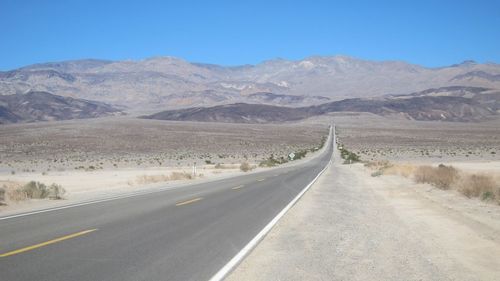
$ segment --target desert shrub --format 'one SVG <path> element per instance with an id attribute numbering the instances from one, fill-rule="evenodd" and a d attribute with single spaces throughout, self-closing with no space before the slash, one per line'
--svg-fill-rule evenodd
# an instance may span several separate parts
<path id="1" fill-rule="evenodd" d="M 169 181 L 169 176 L 161 174 L 157 175 L 142 175 L 138 176 L 136 181 L 137 181 L 138 184 L 146 184 L 162 182 Z"/>
<path id="2" fill-rule="evenodd" d="M 494 192 L 486 191 L 488 192 L 484 192 L 481 197 L 482 200 L 484 201 L 493 200 L 495 197 L 493 193 Z"/>
<path id="3" fill-rule="evenodd" d="M 370 175 L 373 177 L 378 177 L 382 175 L 383 173 L 383 171 L 382 170 L 378 170 L 374 172 Z"/>
<path id="4" fill-rule="evenodd" d="M 53 183 L 53 184 L 49 186 L 48 190 L 49 194 L 48 197 L 51 199 L 58 200 L 63 199 L 64 194 L 66 193 L 66 190 L 60 185 Z"/>
<path id="5" fill-rule="evenodd" d="M 184 172 L 172 172 L 169 178 L 171 180 L 178 180 L 193 179 L 193 177 L 190 173 Z"/>
<path id="6" fill-rule="evenodd" d="M 4 188 L 0 188 L 0 205 L 4 205 L 5 203 L 5 194 L 6 192 Z"/>
<path id="7" fill-rule="evenodd" d="M 480 197 L 484 200 L 493 199 L 500 199 L 500 187 L 496 186 L 496 185 L 492 177 L 487 175 L 478 175 L 474 174 L 465 177 L 461 183 L 460 188 L 459 186 L 459 191 L 467 197 L 471 198 L 472 197 Z"/>
<path id="8" fill-rule="evenodd" d="M 240 166 L 240 170 L 244 172 L 246 172 L 251 171 L 254 167 L 248 163 L 246 162 L 242 163 Z"/>
<path id="9" fill-rule="evenodd" d="M 173 172 L 169 175 L 160 174 L 154 175 L 143 175 L 137 176 L 136 181 L 136 183 L 141 184 L 149 184 L 163 182 L 179 180 L 193 179 L 194 177 L 190 173 L 184 172 Z M 129 183 L 129 185 L 134 185 L 131 183 Z"/>
<path id="10" fill-rule="evenodd" d="M 324 147 L 325 143 L 326 143 L 327 137 L 325 136 L 324 135 L 321 139 L 319 148 L 318 150 Z"/>
<path id="11" fill-rule="evenodd" d="M 235 169 L 239 167 L 238 165 L 226 164 L 221 164 L 219 163 L 214 166 L 215 169 Z"/>
<path id="12" fill-rule="evenodd" d="M 260 167 L 273 167 L 280 164 L 284 163 L 286 163 L 281 160 L 274 158 L 274 156 L 272 153 L 269 158 L 266 159 L 261 161 L 259 164 Z"/>
<path id="13" fill-rule="evenodd" d="M 46 185 L 42 183 L 33 181 L 30 181 L 30 182 L 23 186 L 22 188 L 22 192 L 24 192 L 27 198 L 34 199 L 40 199 L 47 198 L 49 194 L 49 191 Z"/>
<path id="14" fill-rule="evenodd" d="M 296 152 L 294 152 L 295 155 L 293 160 L 298 160 L 303 158 L 307 155 L 308 151 L 309 150 L 300 150 Z"/>
<path id="15" fill-rule="evenodd" d="M 458 171 L 454 167 L 450 166 L 446 166 L 441 164 L 439 167 L 425 166 L 421 166 L 417 168 L 414 174 L 414 178 L 416 182 L 421 183 L 428 183 L 433 185 L 441 189 L 445 190 L 449 189 L 452 184 L 457 180 L 458 176 Z"/>
<path id="16" fill-rule="evenodd" d="M 341 144 L 338 144 L 338 148 L 341 154 L 341 158 L 345 160 L 344 163 L 345 164 L 349 164 L 360 161 L 360 156 L 355 153 L 348 150 Z"/>

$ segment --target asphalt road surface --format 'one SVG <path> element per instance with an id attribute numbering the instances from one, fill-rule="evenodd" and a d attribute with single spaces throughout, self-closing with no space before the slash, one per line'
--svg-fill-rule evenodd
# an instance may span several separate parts
<path id="1" fill-rule="evenodd" d="M 163 280 L 208 280 L 230 260 L 315 178 L 331 159 L 333 146 L 331 137 L 327 148 L 322 155 L 302 164 L 222 180 L 109 201 L 0 220 L 0 281 L 31 280 L 35 281 L 82 280 L 116 281 Z"/>

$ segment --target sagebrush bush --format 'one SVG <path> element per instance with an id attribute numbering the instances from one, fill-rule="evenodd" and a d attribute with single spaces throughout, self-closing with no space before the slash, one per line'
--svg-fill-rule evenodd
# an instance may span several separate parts
<path id="1" fill-rule="evenodd" d="M 141 175 L 137 177 L 136 182 L 139 184 L 147 184 L 163 182 L 180 180 L 193 179 L 193 175 L 189 173 L 185 172 L 173 172 L 169 175 L 160 174 L 154 175 Z"/>
<path id="2" fill-rule="evenodd" d="M 142 175 L 138 176 L 136 182 L 139 184 L 146 184 L 162 182 L 169 181 L 169 176 L 161 174 L 157 175 Z"/>
<path id="3" fill-rule="evenodd" d="M 441 163 L 438 167 L 428 166 L 415 166 L 407 164 L 397 164 L 393 165 L 388 163 L 380 162 L 371 162 L 364 165 L 376 171 L 371 174 L 374 178 L 381 175 L 399 175 L 407 177 L 413 177 L 414 181 L 418 183 L 427 183 L 444 190 L 452 189 L 457 191 L 469 198 L 478 198 L 482 200 L 496 202 L 500 205 L 500 179 L 491 174 L 471 174 L 455 168 L 451 166 L 446 166 Z"/>
<path id="4" fill-rule="evenodd" d="M 24 192 L 27 198 L 34 199 L 43 199 L 48 197 L 49 193 L 49 191 L 46 185 L 42 183 L 33 181 L 30 181 L 30 182 L 23 186 L 22 188 L 22 192 Z"/>
<path id="5" fill-rule="evenodd" d="M 339 145 L 339 149 L 341 154 L 341 158 L 345 160 L 344 163 L 345 164 L 350 164 L 355 162 L 359 162 L 361 160 L 359 156 L 355 153 L 348 150 L 344 147 L 341 145 Z"/>
<path id="6" fill-rule="evenodd" d="M 246 162 L 242 163 L 240 166 L 240 170 L 244 172 L 246 172 L 251 171 L 254 167 L 248 163 Z"/>
<path id="7" fill-rule="evenodd" d="M 273 167 L 277 165 L 285 163 L 283 159 L 284 158 L 278 159 L 276 159 L 272 153 L 271 156 L 269 158 L 262 161 L 259 164 L 260 167 Z"/>
<path id="8" fill-rule="evenodd" d="M 66 190 L 60 185 L 53 183 L 48 189 L 49 195 L 47 196 L 51 199 L 58 200 L 63 199 L 63 197 L 66 192 Z"/>
<path id="9" fill-rule="evenodd" d="M 5 194 L 6 192 L 4 188 L 0 188 L 0 205 L 4 205 L 5 203 Z"/>
<path id="10" fill-rule="evenodd" d="M 421 166 L 417 168 L 414 174 L 414 178 L 416 182 L 421 183 L 428 183 L 433 185 L 441 189 L 445 190 L 450 189 L 451 185 L 458 179 L 458 171 L 454 167 L 450 166 L 446 166 L 441 164 L 437 167 L 427 166 Z"/>
<path id="11" fill-rule="evenodd" d="M 189 173 L 185 172 L 172 172 L 169 178 L 171 179 L 169 180 L 178 180 L 193 179 L 193 175 Z"/>
<path id="12" fill-rule="evenodd" d="M 459 191 L 467 197 L 471 198 L 472 197 L 481 197 L 483 200 L 499 198 L 500 200 L 500 187 L 496 186 L 496 185 L 492 177 L 487 175 L 478 175 L 474 174 L 465 177 L 460 184 Z"/>

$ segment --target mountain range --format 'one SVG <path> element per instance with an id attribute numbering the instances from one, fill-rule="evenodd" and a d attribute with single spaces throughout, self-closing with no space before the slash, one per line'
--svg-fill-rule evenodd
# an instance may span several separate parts
<path id="1" fill-rule="evenodd" d="M 353 98 L 316 105 L 296 108 L 267 105 L 238 103 L 234 104 L 163 111 L 155 114 L 145 116 L 141 118 L 165 120 L 186 121 L 224 122 L 235 123 L 262 123 L 294 121 L 335 112 L 367 112 L 386 117 L 426 121 L 453 121 L 466 122 L 483 121 L 497 117 L 500 112 L 500 91 L 477 87 L 451 86 L 417 92 L 407 95 L 391 95 L 374 98 Z"/>
<path id="2" fill-rule="evenodd" d="M 429 89 L 453 86 L 478 87 L 490 89 L 500 89 L 500 65 L 493 63 L 480 64 L 472 61 L 440 68 L 430 68 L 399 61 L 370 61 L 344 56 L 321 57 L 317 56 L 295 61 L 280 59 L 266 61 L 255 65 L 229 66 L 195 63 L 172 57 L 156 57 L 138 61 L 83 60 L 36 64 L 8 71 L 0 72 L 0 95 L 24 94 L 28 92 L 48 92 L 56 95 L 78 99 L 93 100 L 123 107 L 130 112 L 152 112 L 169 109 L 212 106 L 239 103 L 246 103 L 293 107 L 305 107 L 333 102 L 345 99 L 394 96 L 419 92 Z"/>
<path id="3" fill-rule="evenodd" d="M 80 119 L 100 117 L 122 114 L 121 110 L 107 104 L 99 102 L 60 96 L 45 92 L 32 91 L 25 94 L 17 94 L 0 96 L 0 124 L 19 123 L 24 123 L 42 121 Z"/>

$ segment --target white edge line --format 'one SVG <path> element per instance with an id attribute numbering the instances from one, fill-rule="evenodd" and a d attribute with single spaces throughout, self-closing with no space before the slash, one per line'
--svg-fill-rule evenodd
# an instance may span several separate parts
<path id="1" fill-rule="evenodd" d="M 332 151 L 332 155 L 329 162 L 307 186 L 281 211 L 249 242 L 226 264 L 214 275 L 208 281 L 221 281 L 237 266 L 264 237 L 277 223 L 287 212 L 303 195 L 316 181 L 324 172 L 331 164 L 333 159 L 333 154 L 335 151 L 335 143 L 332 142 L 333 149 Z"/>

